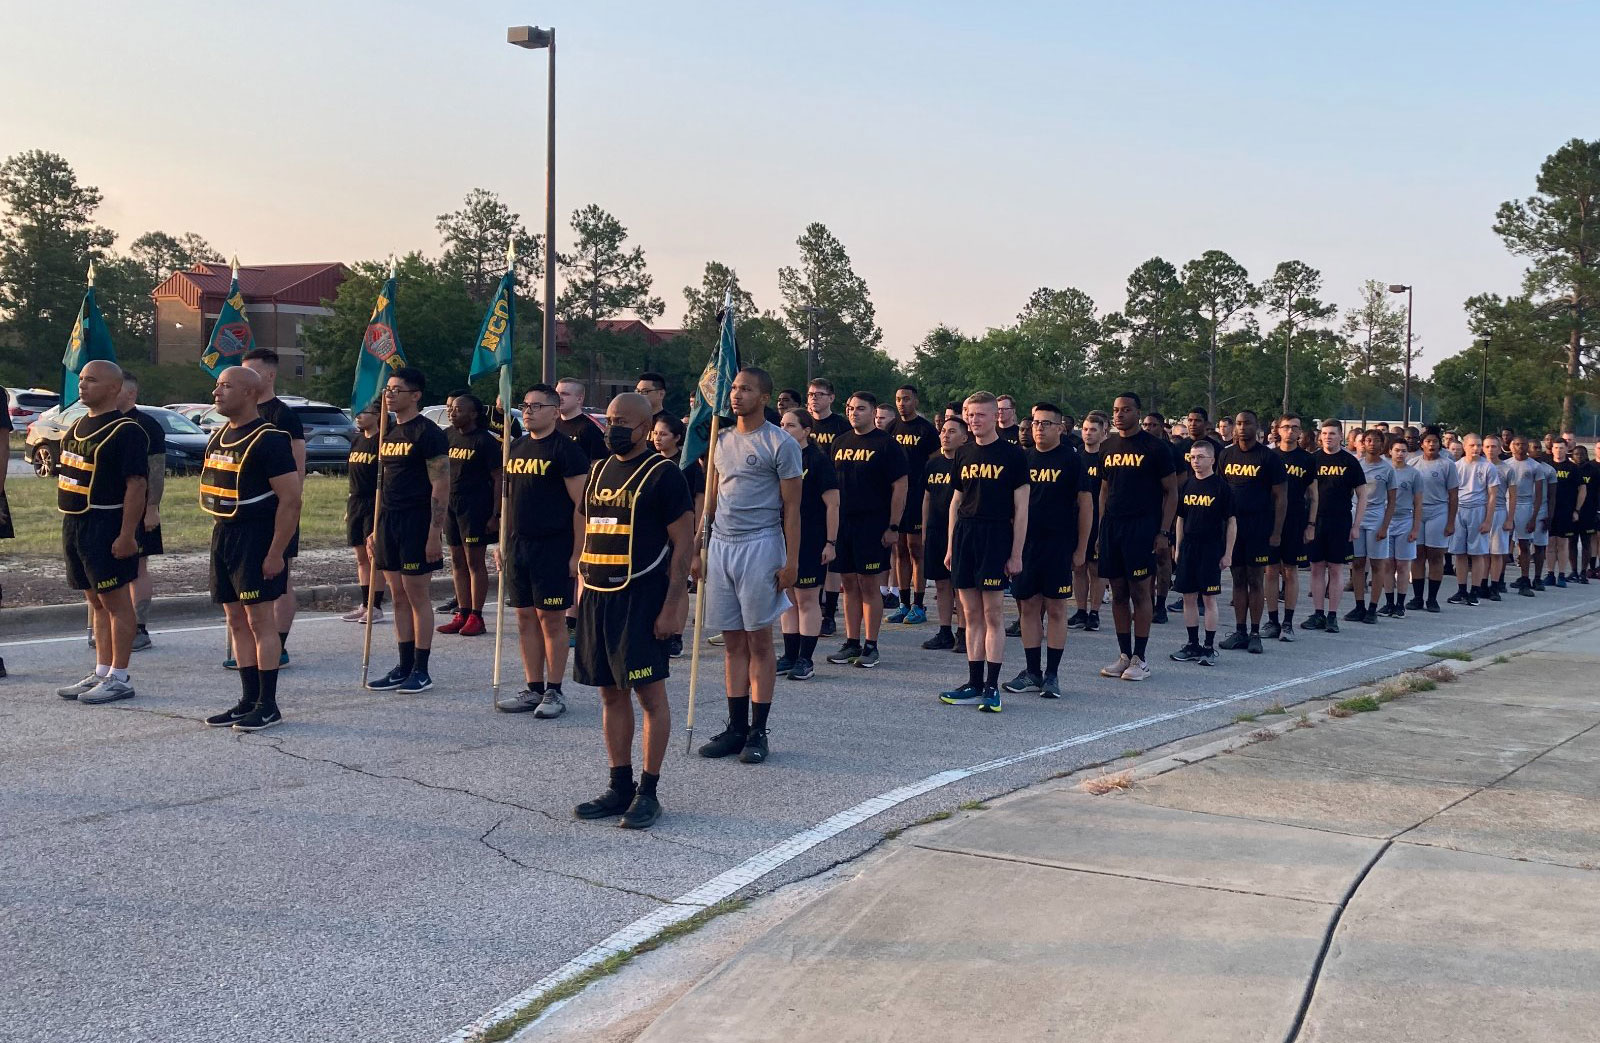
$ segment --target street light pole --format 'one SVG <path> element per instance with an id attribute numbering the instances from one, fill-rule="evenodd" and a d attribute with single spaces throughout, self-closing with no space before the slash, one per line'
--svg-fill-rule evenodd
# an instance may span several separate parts
<path id="1" fill-rule="evenodd" d="M 1391 293 L 1405 292 L 1408 298 L 1407 307 L 1406 342 L 1402 402 L 1402 434 L 1410 422 L 1409 406 L 1410 400 L 1412 353 L 1412 319 L 1414 287 L 1409 285 L 1391 284 L 1388 288 Z M 1422 420 L 1419 414 L 1419 427 Z"/>
<path id="2" fill-rule="evenodd" d="M 514 26 L 507 29 L 507 41 L 513 45 L 529 49 L 548 49 L 547 126 L 546 198 L 544 254 L 545 274 L 541 369 L 541 382 L 553 385 L 555 377 L 555 317 L 556 301 L 555 280 L 556 270 L 555 229 L 556 213 L 555 204 L 556 100 L 555 28 L 543 29 L 536 26 Z"/>
<path id="3" fill-rule="evenodd" d="M 1480 418 L 1478 429 L 1480 436 L 1484 433 L 1486 418 L 1486 398 L 1487 372 L 1489 364 L 1489 343 L 1490 337 L 1487 333 L 1483 339 L 1484 350 L 1480 376 Z"/>

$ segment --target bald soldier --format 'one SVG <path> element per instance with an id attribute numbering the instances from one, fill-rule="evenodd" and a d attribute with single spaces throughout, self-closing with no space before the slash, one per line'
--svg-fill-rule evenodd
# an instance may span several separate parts
<path id="1" fill-rule="evenodd" d="M 232 641 L 241 687 L 241 697 L 233 707 L 206 718 L 206 725 L 238 731 L 258 731 L 275 726 L 283 720 L 276 701 L 281 649 L 277 602 L 287 594 L 288 572 L 287 550 L 299 524 L 301 501 L 301 482 L 290 434 L 259 415 L 258 399 L 264 382 L 250 367 L 226 368 L 218 377 L 213 397 L 217 412 L 227 420 L 208 440 L 199 489 L 200 508 L 215 519 L 211 543 L 211 596 L 223 608 Z"/>
<path id="2" fill-rule="evenodd" d="M 619 816 L 621 828 L 646 829 L 661 815 L 656 790 L 670 732 L 670 715 L 665 686 L 669 671 L 669 639 L 682 632 L 687 611 L 687 582 L 693 541 L 690 490 L 679 467 L 651 449 L 652 407 L 643 394 L 623 393 L 607 406 L 607 456 L 593 464 L 583 492 L 585 531 L 578 572 L 584 593 L 578 607 L 574 681 L 601 690 L 603 731 L 610 769 L 610 786 L 598 797 L 575 806 L 575 817 L 592 820 Z M 641 775 L 635 780 L 632 762 L 635 696 L 644 715 Z"/>
<path id="3" fill-rule="evenodd" d="M 114 363 L 98 359 L 85 365 L 78 375 L 80 398 L 88 410 L 63 433 L 57 479 L 58 508 L 63 516 L 62 538 L 67 576 L 72 589 L 84 591 L 91 618 L 97 663 L 94 671 L 75 684 L 56 690 L 59 697 L 96 705 L 135 696 L 128 669 L 137 620 L 132 592 L 139 565 L 138 531 L 148 503 L 148 438 L 139 423 L 116 408 L 123 388 L 122 370 Z"/>

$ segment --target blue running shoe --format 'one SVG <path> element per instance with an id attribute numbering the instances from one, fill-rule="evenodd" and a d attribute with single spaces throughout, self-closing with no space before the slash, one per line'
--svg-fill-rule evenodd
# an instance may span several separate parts
<path id="1" fill-rule="evenodd" d="M 1002 704 L 998 689 L 994 688 L 986 688 L 983 693 L 981 701 L 977 704 L 980 712 L 993 713 L 997 714 L 1002 712 Z"/>
<path id="2" fill-rule="evenodd" d="M 977 705 L 982 701 L 983 693 L 976 687 L 968 683 L 954 690 L 941 693 L 940 701 L 947 705 Z"/>
<path id="3" fill-rule="evenodd" d="M 902 604 L 885 617 L 886 622 L 899 624 L 906 622 L 910 610 L 908 606 Z"/>
<path id="4" fill-rule="evenodd" d="M 927 621 L 927 614 L 924 606 L 916 605 L 912 605 L 904 620 L 906 624 L 914 625 L 925 624 Z"/>

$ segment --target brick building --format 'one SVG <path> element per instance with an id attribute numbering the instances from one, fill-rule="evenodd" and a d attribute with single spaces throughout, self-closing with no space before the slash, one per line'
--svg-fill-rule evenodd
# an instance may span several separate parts
<path id="1" fill-rule="evenodd" d="M 587 358 L 587 373 L 582 376 L 586 387 L 587 404 L 603 407 L 615 394 L 634 390 L 637 379 L 637 372 L 618 372 L 601 353 Z M 651 349 L 662 348 L 685 333 L 683 329 L 658 329 L 649 327 L 639 319 L 599 319 L 595 324 L 596 331 L 620 337 L 638 337 Z M 558 358 L 570 358 L 574 352 L 568 327 L 565 322 L 556 322 L 555 346 Z M 666 368 L 657 363 L 654 368 Z"/>
<path id="2" fill-rule="evenodd" d="M 306 377 L 302 331 L 311 321 L 333 314 L 323 303 L 333 299 L 350 270 L 340 262 L 250 266 L 239 268 L 240 290 L 246 301 L 245 311 L 257 346 L 273 348 L 282 356 L 281 377 L 292 383 Z M 152 291 L 157 316 L 154 363 L 160 364 L 198 359 L 216 321 L 230 285 L 231 269 L 227 264 L 201 262 L 189 270 L 175 273 Z"/>

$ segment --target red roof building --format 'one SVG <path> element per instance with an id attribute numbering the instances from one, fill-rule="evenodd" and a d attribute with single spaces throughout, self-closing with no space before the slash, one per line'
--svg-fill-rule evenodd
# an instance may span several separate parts
<path id="1" fill-rule="evenodd" d="M 245 266 L 239 269 L 240 290 L 246 301 L 245 311 L 257 346 L 274 348 L 282 357 L 281 376 L 295 381 L 306 376 L 302 332 L 310 321 L 333 314 L 325 304 L 333 299 L 350 270 L 340 262 Z M 152 291 L 157 313 L 155 363 L 197 361 L 218 317 L 231 282 L 231 268 L 225 264 L 204 262 L 172 275 Z"/>

